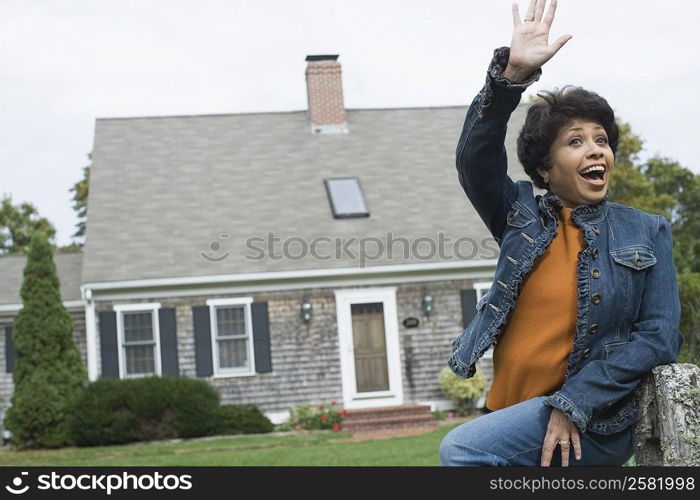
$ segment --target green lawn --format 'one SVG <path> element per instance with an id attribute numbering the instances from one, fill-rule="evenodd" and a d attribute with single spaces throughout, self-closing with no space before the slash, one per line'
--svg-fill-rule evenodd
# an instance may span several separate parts
<path id="1" fill-rule="evenodd" d="M 342 442 L 350 438 L 350 434 L 325 431 L 301 434 L 286 433 L 282 434 L 235 436 L 216 438 L 195 439 L 176 442 L 162 442 L 103 447 L 69 448 L 52 450 L 0 451 L 0 466 L 435 466 L 439 465 L 438 448 L 444 435 L 463 421 L 458 421 L 438 427 L 430 433 L 402 438 L 356 442 Z M 626 465 L 635 465 L 633 457 Z"/>
<path id="2" fill-rule="evenodd" d="M 438 448 L 443 436 L 459 423 L 453 425 L 444 425 L 429 433 L 410 437 L 359 442 L 341 442 L 349 438 L 350 434 L 325 431 L 306 434 L 284 434 L 237 436 L 182 441 L 85 448 L 66 448 L 55 450 L 0 451 L 0 466 L 229 466 L 434 466 L 439 465 Z"/>

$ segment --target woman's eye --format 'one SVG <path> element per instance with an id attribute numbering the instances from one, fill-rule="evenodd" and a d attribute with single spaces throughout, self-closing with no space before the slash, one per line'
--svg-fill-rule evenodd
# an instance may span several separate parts
<path id="1" fill-rule="evenodd" d="M 574 138 L 570 140 L 569 145 L 572 145 L 577 144 L 581 142 L 581 139 L 579 138 Z"/>
<path id="2" fill-rule="evenodd" d="M 605 137 L 599 137 L 598 140 L 604 143 L 608 143 L 608 139 Z"/>

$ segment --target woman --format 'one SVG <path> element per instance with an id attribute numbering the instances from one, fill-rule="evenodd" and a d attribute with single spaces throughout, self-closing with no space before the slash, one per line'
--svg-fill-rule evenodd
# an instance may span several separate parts
<path id="1" fill-rule="evenodd" d="M 455 341 L 448 363 L 458 376 L 473 377 L 477 360 L 494 343 L 494 378 L 486 404 L 489 413 L 453 429 L 442 441 L 439 454 L 444 465 L 566 466 L 571 465 L 623 465 L 633 454 L 633 429 L 638 413 L 633 393 L 643 376 L 655 366 L 674 362 L 683 339 L 679 331 L 680 308 L 669 225 L 665 218 L 608 201 L 608 191 L 619 135 L 612 109 L 602 97 L 583 89 L 570 87 L 544 95 L 545 100 L 530 107 L 518 141 L 518 156 L 533 183 L 509 179 L 504 144 L 507 123 L 525 88 L 540 78 L 542 66 L 572 37 L 566 34 L 549 46 L 548 37 L 557 3 L 553 0 L 545 17 L 545 0 L 532 0 L 523 22 L 514 4 L 514 29 L 511 46 L 496 50 L 484 86 L 468 110 L 457 150 L 458 177 L 470 200 L 501 248 L 492 287 L 477 305 L 477 315 Z M 533 196 L 532 184 L 548 190 L 544 196 Z"/>

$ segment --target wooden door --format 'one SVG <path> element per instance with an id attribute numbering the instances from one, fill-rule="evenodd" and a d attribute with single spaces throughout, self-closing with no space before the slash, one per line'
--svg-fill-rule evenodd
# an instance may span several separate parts
<path id="1" fill-rule="evenodd" d="M 356 388 L 357 393 L 383 391 L 389 390 L 389 380 L 383 303 L 379 303 L 351 304 L 352 327 Z"/>

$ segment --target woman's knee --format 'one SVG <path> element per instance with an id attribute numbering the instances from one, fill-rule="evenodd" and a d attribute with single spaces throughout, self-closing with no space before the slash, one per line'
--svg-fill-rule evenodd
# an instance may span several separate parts
<path id="1" fill-rule="evenodd" d="M 478 435 L 470 431 L 468 427 L 460 426 L 449 432 L 443 439 L 440 445 L 439 452 L 441 464 L 444 466 L 486 466 L 501 465 L 505 460 L 492 454 L 485 443 L 481 442 Z"/>
<path id="2" fill-rule="evenodd" d="M 454 439 L 453 432 L 449 432 L 443 439 L 440 445 L 439 449 L 439 453 L 441 465 L 446 466 L 453 465 L 455 457 L 455 448 L 453 443 Z"/>

